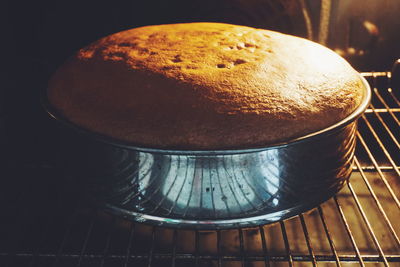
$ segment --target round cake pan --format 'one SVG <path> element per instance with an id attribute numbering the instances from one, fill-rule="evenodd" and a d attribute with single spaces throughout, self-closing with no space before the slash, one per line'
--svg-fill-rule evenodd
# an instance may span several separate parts
<path id="1" fill-rule="evenodd" d="M 139 222 L 170 227 L 197 229 L 217 229 L 247 227 L 275 222 L 301 213 L 317 206 L 330 198 L 342 188 L 351 174 L 356 141 L 357 119 L 367 108 L 371 95 L 368 83 L 363 79 L 365 90 L 362 102 L 354 112 L 338 123 L 320 131 L 286 142 L 266 147 L 236 150 L 198 151 L 178 150 L 167 150 L 152 148 L 146 148 L 129 144 L 90 132 L 69 122 L 53 109 L 44 95 L 43 103 L 49 115 L 58 121 L 62 130 L 60 153 L 60 165 L 67 178 L 77 180 L 77 185 L 82 186 L 86 195 L 111 213 Z"/>

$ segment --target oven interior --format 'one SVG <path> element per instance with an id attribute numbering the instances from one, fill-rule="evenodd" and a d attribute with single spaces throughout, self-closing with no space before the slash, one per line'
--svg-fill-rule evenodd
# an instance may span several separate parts
<path id="1" fill-rule="evenodd" d="M 273 266 L 345 266 L 350 265 L 373 266 L 400 266 L 400 91 L 400 50 L 400 38 L 396 32 L 400 23 L 396 18 L 400 11 L 400 4 L 393 1 L 329 1 L 274 0 L 222 1 L 163 1 L 106 3 L 96 2 L 75 3 L 64 1 L 44 1 L 32 3 L 7 2 L 6 32 L 10 37 L 9 47 L 5 56 L 8 68 L 5 84 L 1 90 L 0 115 L 0 184 L 0 266 Z M 360 120 L 355 161 L 351 180 L 338 195 L 311 211 L 278 223 L 255 228 L 207 231 L 176 230 L 133 223 L 110 215 L 87 204 L 73 183 L 63 178 L 57 167 L 58 129 L 46 116 L 39 104 L 39 94 L 56 68 L 74 51 L 88 43 L 110 33 L 141 25 L 181 22 L 187 21 L 220 21 L 273 29 L 302 36 L 324 43 L 343 55 L 358 69 L 371 85 L 373 96 L 371 104 Z"/>

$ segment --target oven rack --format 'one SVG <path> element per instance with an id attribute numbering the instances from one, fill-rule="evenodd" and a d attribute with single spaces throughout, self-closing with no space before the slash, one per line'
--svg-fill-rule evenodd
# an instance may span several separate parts
<path id="1" fill-rule="evenodd" d="M 74 185 L 62 180 L 56 168 L 45 164 L 35 164 L 9 168 L 1 171 L 0 190 L 0 266 L 346 266 L 351 263 L 362 266 L 400 266 L 400 156 L 400 87 L 396 79 L 400 61 L 397 61 L 392 71 L 362 73 L 373 89 L 372 103 L 359 121 L 358 141 L 353 174 L 350 181 L 338 195 L 313 210 L 281 222 L 256 228 L 208 231 L 175 230 L 132 223 L 86 206 L 74 189 Z"/>

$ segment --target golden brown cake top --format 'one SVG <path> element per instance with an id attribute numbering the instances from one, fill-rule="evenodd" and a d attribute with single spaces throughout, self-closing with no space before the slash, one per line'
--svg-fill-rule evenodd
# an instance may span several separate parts
<path id="1" fill-rule="evenodd" d="M 140 27 L 114 34 L 99 40 L 82 49 L 56 72 L 49 84 L 48 95 L 51 104 L 70 121 L 89 130 L 126 142 L 143 146 L 163 148 L 200 149 L 250 148 L 285 141 L 308 134 L 332 125 L 346 117 L 360 104 L 363 93 L 363 85 L 358 74 L 347 62 L 332 51 L 308 40 L 271 31 L 221 23 L 189 23 Z"/>

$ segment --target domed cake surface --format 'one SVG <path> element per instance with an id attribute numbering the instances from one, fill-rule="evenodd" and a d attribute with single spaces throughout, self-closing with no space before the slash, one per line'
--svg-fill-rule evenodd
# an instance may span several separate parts
<path id="1" fill-rule="evenodd" d="M 58 70 L 50 81 L 47 93 L 50 104 L 67 120 L 92 132 L 113 138 L 122 142 L 145 147 L 170 149 L 205 150 L 236 149 L 260 147 L 287 141 L 306 135 L 333 125 L 351 114 L 359 105 L 363 96 L 364 86 L 359 75 L 346 61 L 329 49 L 308 40 L 271 31 L 221 23 L 184 23 L 141 27 L 117 33 L 101 39 L 80 50 L 63 65 Z"/>

